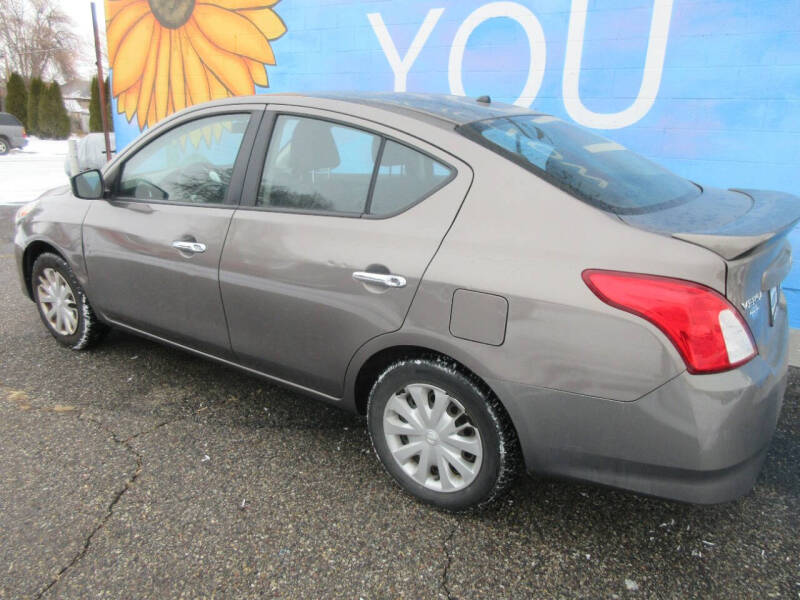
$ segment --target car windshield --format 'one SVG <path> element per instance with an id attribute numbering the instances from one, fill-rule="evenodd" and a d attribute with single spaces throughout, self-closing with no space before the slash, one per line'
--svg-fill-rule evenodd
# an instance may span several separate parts
<path id="1" fill-rule="evenodd" d="M 698 196 L 701 192 L 698 186 L 618 144 L 551 116 L 533 114 L 476 121 L 459 127 L 462 133 L 537 174 L 579 198 L 602 209 L 619 214 L 632 214 L 648 212 L 676 205 Z"/>

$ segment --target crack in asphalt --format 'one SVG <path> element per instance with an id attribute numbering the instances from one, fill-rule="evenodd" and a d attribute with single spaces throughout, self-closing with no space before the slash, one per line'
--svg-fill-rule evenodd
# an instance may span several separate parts
<path id="1" fill-rule="evenodd" d="M 122 497 L 130 488 L 140 475 L 143 469 L 143 456 L 129 444 L 134 438 L 153 433 L 173 421 L 164 421 L 149 429 L 141 431 L 124 439 L 119 439 L 116 433 L 101 421 L 90 417 L 85 417 L 78 412 L 78 419 L 95 425 L 110 436 L 116 444 L 122 446 L 135 457 L 136 467 L 133 473 L 129 476 L 124 485 L 115 495 L 107 507 L 106 512 L 84 541 L 83 546 L 67 565 L 61 568 L 52 580 L 35 596 L 36 600 L 40 599 L 55 586 L 65 573 L 82 559 L 87 553 L 94 537 L 106 524 L 113 514 L 116 505 Z"/>
<path id="2" fill-rule="evenodd" d="M 457 600 L 456 596 L 453 596 L 449 588 L 448 583 L 449 571 L 453 557 L 449 547 L 449 545 L 459 527 L 460 523 L 456 522 L 448 535 L 444 540 L 442 548 L 446 558 L 442 573 L 441 583 L 440 585 L 444 592 L 447 599 L 450 600 Z"/>

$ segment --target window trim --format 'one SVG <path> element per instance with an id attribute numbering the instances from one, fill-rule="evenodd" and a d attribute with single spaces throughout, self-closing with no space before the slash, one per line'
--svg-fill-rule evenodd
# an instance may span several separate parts
<path id="1" fill-rule="evenodd" d="M 261 126 L 263 130 L 259 132 L 265 141 L 263 150 L 256 151 L 256 141 L 243 193 L 252 193 L 251 203 L 238 205 L 238 209 L 243 210 L 344 218 L 355 218 L 371 220 L 382 220 L 395 217 L 408 211 L 448 185 L 458 176 L 459 170 L 453 164 L 398 138 L 340 118 L 319 115 L 315 112 L 294 112 L 282 105 L 279 110 L 271 110 L 268 106 Z M 256 203 L 277 121 L 282 116 L 313 119 L 332 123 L 364 132 L 381 138 L 381 144 L 375 160 L 364 211 L 360 212 L 351 212 L 279 207 L 268 205 L 258 206 Z M 450 176 L 414 202 L 393 213 L 384 215 L 373 215 L 365 212 L 370 208 L 384 147 L 387 141 L 391 141 L 415 151 L 444 166 L 450 171 Z M 252 164 L 252 160 L 261 160 L 254 168 Z M 291 107 L 306 110 L 309 107 Z M 251 179 L 250 172 L 254 174 Z"/>
<path id="2" fill-rule="evenodd" d="M 364 210 L 362 214 L 369 215 L 371 210 L 375 187 L 377 182 L 384 151 L 387 141 L 385 137 L 381 136 L 378 151 L 375 157 L 375 163 L 373 166 L 373 172 L 372 172 L 365 205 Z"/>
<path id="3" fill-rule="evenodd" d="M 109 200 L 130 203 L 151 204 L 228 209 L 235 209 L 239 207 L 242 200 L 244 175 L 252 153 L 253 143 L 264 114 L 263 108 L 244 107 L 226 111 L 225 106 L 220 110 L 192 113 L 184 119 L 177 120 L 162 131 L 154 129 L 152 139 L 145 139 L 131 148 L 130 156 L 126 156 L 113 166 L 113 181 L 110 188 Z M 119 188 L 127 163 L 151 144 L 178 128 L 196 121 L 216 117 L 233 116 L 243 114 L 249 115 L 249 119 L 233 165 L 231 180 L 222 203 L 198 203 L 153 199 L 144 199 L 119 194 Z"/>

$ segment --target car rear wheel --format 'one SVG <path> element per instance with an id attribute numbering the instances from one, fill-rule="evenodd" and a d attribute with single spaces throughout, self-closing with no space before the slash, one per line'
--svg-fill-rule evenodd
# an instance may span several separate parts
<path id="1" fill-rule="evenodd" d="M 506 492 L 515 479 L 521 464 L 519 445 L 513 425 L 499 402 L 483 383 L 454 363 L 436 357 L 400 359 L 384 370 L 372 388 L 368 403 L 368 426 L 374 449 L 386 470 L 403 489 L 422 501 L 452 512 L 483 509 Z"/>
<path id="2" fill-rule="evenodd" d="M 59 343 L 75 350 L 81 350 L 89 347 L 101 339 L 108 327 L 99 322 L 71 268 L 61 257 L 51 253 L 44 253 L 37 258 L 32 268 L 31 277 L 34 298 L 42 321 L 53 336 Z"/>
<path id="3" fill-rule="evenodd" d="M 0 136 L 0 155 L 4 155 L 8 153 L 10 150 L 10 145 L 8 141 L 4 138 Z"/>

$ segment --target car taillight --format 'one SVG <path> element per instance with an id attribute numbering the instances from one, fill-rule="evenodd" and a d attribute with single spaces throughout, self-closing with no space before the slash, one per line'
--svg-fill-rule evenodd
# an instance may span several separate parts
<path id="1" fill-rule="evenodd" d="M 651 322 L 669 338 L 684 360 L 690 373 L 697 374 L 725 371 L 746 363 L 758 353 L 748 326 L 734 306 L 715 290 L 694 282 L 651 275 L 603 270 L 585 270 L 582 275 L 584 282 L 602 301 L 621 310 L 637 315 Z"/>

